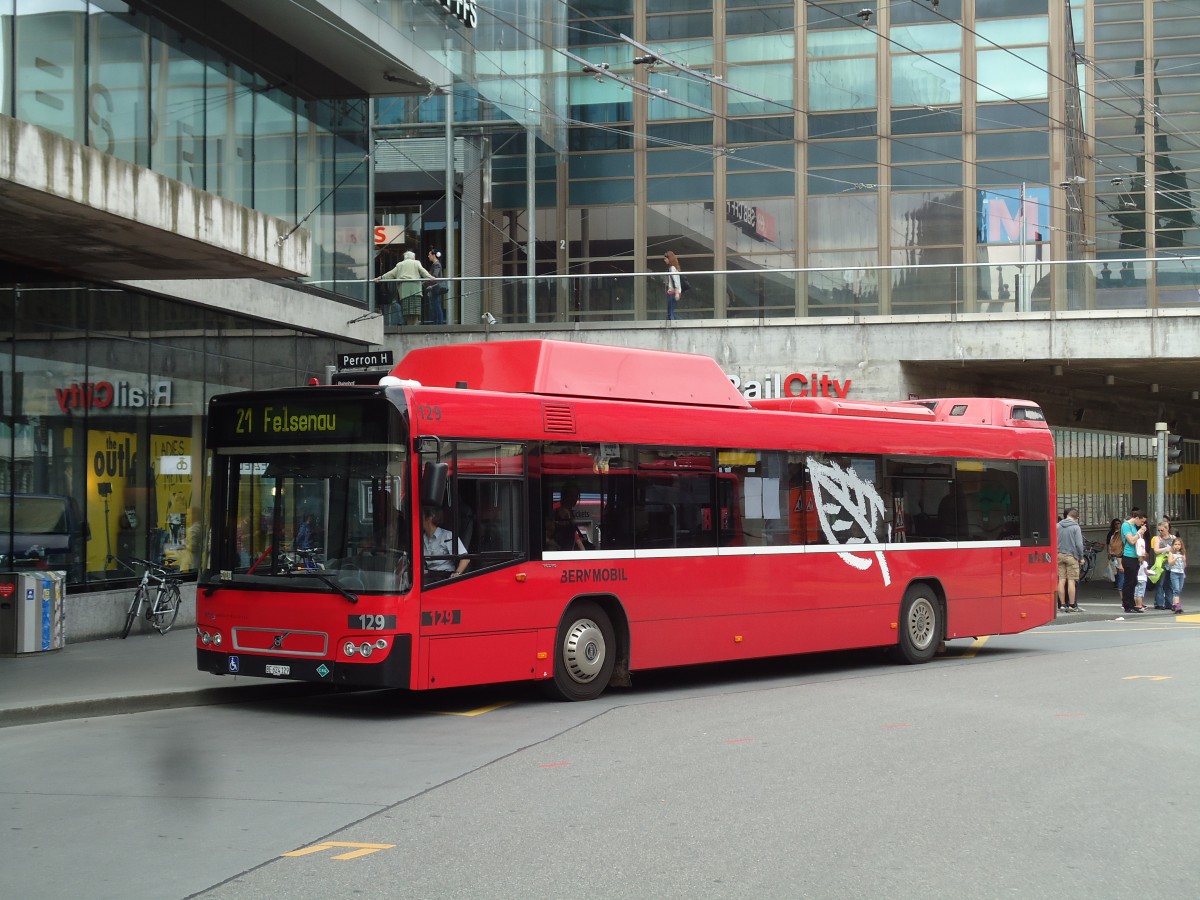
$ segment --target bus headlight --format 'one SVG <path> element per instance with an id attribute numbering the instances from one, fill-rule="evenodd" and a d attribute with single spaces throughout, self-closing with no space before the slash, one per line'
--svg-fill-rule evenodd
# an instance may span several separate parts
<path id="1" fill-rule="evenodd" d="M 343 650 L 345 655 L 349 657 L 354 656 L 357 651 L 356 645 L 352 641 L 347 641 L 344 646 Z"/>
<path id="2" fill-rule="evenodd" d="M 359 648 L 359 651 L 364 658 L 372 655 L 374 649 L 371 643 L 364 641 Z"/>

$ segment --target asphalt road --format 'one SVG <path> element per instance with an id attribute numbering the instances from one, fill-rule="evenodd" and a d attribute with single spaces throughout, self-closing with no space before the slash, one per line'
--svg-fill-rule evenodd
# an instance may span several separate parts
<path id="1" fill-rule="evenodd" d="M 951 644 L 951 656 L 917 668 L 890 665 L 873 653 L 827 655 L 640 675 L 632 688 L 584 705 L 548 702 L 527 687 L 429 694 L 349 693 L 24 725 L 0 730 L 0 785 L 5 805 L 0 861 L 7 896 L 27 898 L 548 898 L 877 898 L 1194 898 L 1200 867 L 1189 850 L 1200 796 L 1189 776 L 1200 757 L 1200 617 L 1161 617 L 1153 621 L 1062 623 L 1022 635 Z"/>

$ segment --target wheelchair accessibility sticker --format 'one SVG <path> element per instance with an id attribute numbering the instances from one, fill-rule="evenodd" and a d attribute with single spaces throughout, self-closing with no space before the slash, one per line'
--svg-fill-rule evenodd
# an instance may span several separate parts
<path id="1" fill-rule="evenodd" d="M 228 670 L 232 673 L 238 673 L 240 666 L 239 656 L 230 656 L 228 659 Z"/>

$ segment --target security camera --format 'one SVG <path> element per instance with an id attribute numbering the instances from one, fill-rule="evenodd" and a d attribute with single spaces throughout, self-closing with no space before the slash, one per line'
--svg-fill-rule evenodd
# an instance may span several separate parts
<path id="1" fill-rule="evenodd" d="M 489 326 L 496 324 L 496 320 L 494 316 L 489 312 L 484 312 L 481 317 L 481 321 L 485 324 Z"/>

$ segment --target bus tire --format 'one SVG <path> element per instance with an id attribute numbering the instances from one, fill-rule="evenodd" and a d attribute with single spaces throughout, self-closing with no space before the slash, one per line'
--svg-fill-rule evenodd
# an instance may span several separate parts
<path id="1" fill-rule="evenodd" d="M 910 586 L 906 591 L 901 602 L 898 630 L 900 639 L 892 654 L 898 661 L 907 664 L 917 664 L 927 662 L 933 658 L 941 641 L 943 626 L 940 603 L 935 591 L 928 584 L 918 583 Z"/>
<path id="2" fill-rule="evenodd" d="M 553 681 L 552 686 L 554 695 L 564 700 L 573 701 L 591 700 L 599 697 L 607 685 L 614 669 L 617 648 L 613 628 L 609 617 L 599 605 L 592 601 L 583 601 L 571 605 L 560 622 L 556 637 Z"/>

